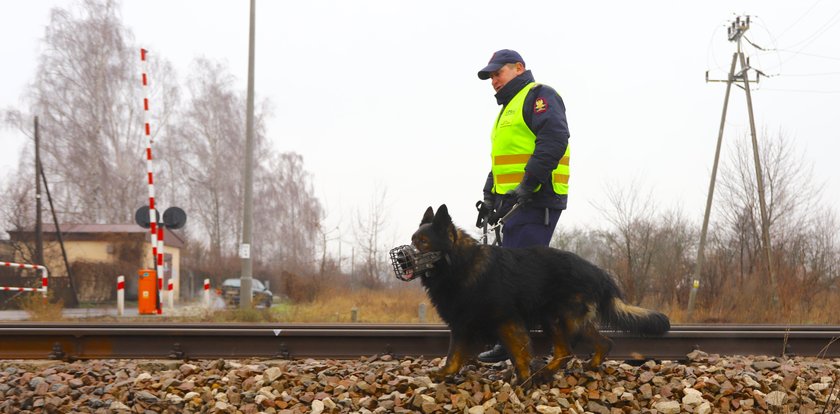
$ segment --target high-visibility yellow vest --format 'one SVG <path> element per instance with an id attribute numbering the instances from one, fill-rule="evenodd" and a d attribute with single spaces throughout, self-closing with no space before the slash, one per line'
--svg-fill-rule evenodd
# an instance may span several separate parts
<path id="1" fill-rule="evenodd" d="M 501 111 L 491 134 L 492 148 L 491 152 L 493 181 L 493 192 L 497 194 L 504 194 L 514 189 L 521 181 L 524 176 L 526 165 L 534 151 L 536 144 L 536 136 L 525 123 L 522 112 L 526 94 L 538 84 L 532 82 L 519 91 Z M 568 194 L 569 166 L 570 149 L 568 144 L 565 152 L 558 165 L 552 172 L 551 177 L 554 191 L 558 194 Z M 535 191 L 539 190 L 539 185 Z"/>

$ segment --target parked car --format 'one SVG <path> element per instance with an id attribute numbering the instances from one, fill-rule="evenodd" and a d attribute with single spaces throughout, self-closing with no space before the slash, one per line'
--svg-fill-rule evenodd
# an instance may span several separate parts
<path id="1" fill-rule="evenodd" d="M 226 304 L 231 305 L 238 306 L 240 299 L 240 288 L 241 282 L 240 278 L 230 278 L 224 280 L 218 293 L 224 300 Z M 273 298 L 272 292 L 258 279 L 252 279 L 252 304 L 258 306 L 271 307 Z"/>

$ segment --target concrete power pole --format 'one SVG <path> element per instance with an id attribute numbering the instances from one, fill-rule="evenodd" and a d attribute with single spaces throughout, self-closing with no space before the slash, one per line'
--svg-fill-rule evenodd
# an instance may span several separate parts
<path id="1" fill-rule="evenodd" d="M 700 282 L 704 259 L 704 252 L 709 219 L 713 198 L 722 140 L 731 88 L 734 83 L 745 91 L 748 111 L 760 208 L 762 237 L 766 259 L 766 267 L 773 292 L 773 302 L 778 303 L 778 295 L 776 282 L 773 270 L 769 229 L 769 223 L 766 208 L 765 197 L 761 166 L 749 82 L 757 83 L 760 78 L 760 72 L 756 71 L 756 77 L 754 81 L 749 80 L 748 73 L 751 68 L 748 60 L 742 51 L 742 45 L 741 41 L 745 32 L 749 29 L 750 16 L 736 18 L 728 29 L 728 40 L 737 43 L 737 50 L 733 55 L 727 80 L 710 80 L 706 72 L 706 82 L 723 82 L 727 84 L 716 148 L 698 249 L 696 265 L 690 295 L 687 313 L 687 319 L 691 319 Z M 736 64 L 740 64 L 740 70 L 736 72 Z M 742 82 L 743 86 L 736 84 Z"/>
<path id="2" fill-rule="evenodd" d="M 43 248 L 42 210 L 41 187 L 41 180 L 40 173 L 41 169 L 40 152 L 40 139 L 38 117 L 34 116 L 34 133 L 35 157 L 36 210 L 35 237 L 35 248 L 34 263 L 41 265 L 45 265 L 44 261 Z"/>
<path id="3" fill-rule="evenodd" d="M 252 285 L 252 263 L 251 252 L 253 217 L 253 180 L 254 146 L 253 128 L 254 118 L 254 70 L 255 40 L 255 0 L 250 0 L 249 56 L 246 119 L 246 158 L 244 176 L 245 183 L 244 198 L 243 237 L 240 247 L 241 269 L 240 292 L 240 309 L 247 309 L 251 307 Z"/>

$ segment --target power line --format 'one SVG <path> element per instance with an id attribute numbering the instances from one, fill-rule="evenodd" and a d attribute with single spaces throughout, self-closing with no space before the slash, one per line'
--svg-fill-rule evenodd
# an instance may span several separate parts
<path id="1" fill-rule="evenodd" d="M 840 90 L 810 90 L 790 89 L 768 88 L 761 88 L 762 91 L 785 92 L 807 93 L 824 94 L 840 94 Z"/>
<path id="2" fill-rule="evenodd" d="M 772 68 L 781 73 L 783 64 L 788 62 L 794 59 L 800 55 L 812 56 L 836 60 L 840 60 L 840 58 L 821 56 L 804 52 L 810 45 L 826 33 L 832 27 L 840 22 L 840 10 L 836 11 L 830 18 L 817 29 L 801 40 L 788 46 L 784 49 L 778 47 L 778 38 L 804 18 L 820 2 L 817 1 L 802 15 L 779 35 L 775 37 L 771 33 L 762 22 L 757 23 L 767 32 L 774 45 L 772 48 L 766 48 L 759 45 L 744 36 L 747 42 L 756 49 L 766 53 L 776 53 L 779 58 L 778 64 Z M 792 55 L 782 59 L 780 52 L 791 53 Z M 803 45 L 795 50 L 791 50 L 800 45 Z"/>
<path id="3" fill-rule="evenodd" d="M 840 61 L 840 57 L 829 56 L 810 53 L 803 52 L 799 51 L 795 51 L 784 49 L 776 49 L 777 52 L 793 53 L 805 56 L 815 57 L 830 60 L 836 60 Z"/>
<path id="4" fill-rule="evenodd" d="M 777 63 L 778 71 L 781 72 L 782 60 L 781 54 L 777 52 L 778 44 L 778 38 L 774 36 L 762 19 L 758 17 L 756 17 L 755 21 L 765 32 L 772 43 L 772 48 L 763 48 L 757 45 L 745 37 L 748 43 L 760 51 L 752 55 L 759 61 L 759 66 L 761 66 L 761 58 L 764 53 L 772 53 L 775 57 Z"/>
<path id="5" fill-rule="evenodd" d="M 836 20 L 840 14 L 840 10 L 838 10 L 819 28 L 810 35 L 796 43 L 790 45 L 789 47 L 792 48 L 797 46 L 802 43 L 807 42 L 800 50 L 804 49 L 823 34 L 830 28 L 839 22 L 840 22 L 840 19 Z"/>
<path id="6" fill-rule="evenodd" d="M 808 77 L 829 76 L 840 75 L 840 72 L 825 72 L 823 73 L 806 73 L 794 74 L 774 75 L 777 76 L 783 76 L 788 77 L 786 76 L 795 77 Z"/>
<path id="7" fill-rule="evenodd" d="M 746 42 L 751 45 L 755 48 L 761 51 L 766 52 L 772 52 L 777 50 L 775 49 L 767 49 L 757 45 L 753 42 L 745 35 L 743 37 Z M 763 72 L 755 70 L 766 77 L 770 77 L 777 76 L 781 73 L 781 67 L 782 61 L 779 53 L 778 52 L 774 54 L 778 57 L 777 58 L 779 70 L 777 74 L 768 75 Z M 760 54 L 753 55 L 759 62 L 759 66 L 763 66 L 761 64 Z M 765 28 L 770 38 L 772 39 L 772 34 Z"/>
<path id="8" fill-rule="evenodd" d="M 776 51 L 779 50 L 774 48 L 772 49 L 766 49 L 760 46 L 759 46 L 753 42 L 746 36 L 744 36 L 744 39 L 751 45 L 757 49 L 767 52 L 772 51 Z"/>
<path id="9" fill-rule="evenodd" d="M 817 0 L 797 19 L 791 24 L 786 28 L 780 32 L 776 39 L 777 40 L 782 37 L 785 33 L 796 25 L 816 7 L 822 0 Z"/>
<path id="10" fill-rule="evenodd" d="M 709 62 L 709 57 L 710 55 L 715 65 L 715 69 L 723 71 L 725 70 L 717 60 L 717 56 L 715 54 L 713 50 L 714 41 L 717 34 L 721 27 L 727 27 L 724 25 L 717 25 L 710 38 L 709 43 L 707 47 L 707 67 Z"/>
<path id="11" fill-rule="evenodd" d="M 793 53 L 796 55 L 800 54 L 834 60 L 840 60 L 840 58 L 811 54 L 799 51 L 790 51 L 776 48 L 770 49 L 759 46 L 744 35 L 743 37 L 750 45 L 759 50 L 768 53 L 774 53 L 778 55 L 782 52 L 788 52 Z M 820 73 L 798 74 L 782 74 L 781 67 L 783 61 L 780 59 L 778 66 L 779 69 L 777 73 L 768 75 L 763 73 L 761 74 L 767 77 L 789 76 L 800 77 L 831 76 L 840 74 L 840 72 L 826 72 Z M 794 56 L 785 60 L 785 62 L 791 60 Z"/>
<path id="12" fill-rule="evenodd" d="M 767 215 L 761 166 L 755 124 L 751 93 L 750 82 L 757 82 L 760 75 L 756 75 L 756 80 L 750 80 L 748 74 L 750 69 L 760 72 L 751 67 L 742 49 L 742 40 L 746 31 L 750 29 L 750 16 L 737 16 L 728 29 L 727 33 L 729 42 L 736 42 L 736 50 L 733 54 L 727 80 L 711 80 L 706 72 L 706 82 L 726 82 L 726 89 L 712 170 L 703 222 L 701 230 L 697 256 L 687 310 L 687 318 L 691 318 L 703 268 L 705 243 L 715 186 L 718 165 L 731 88 L 734 85 L 740 86 L 745 91 L 749 120 L 754 159 L 756 179 L 761 217 L 761 228 L 763 249 L 766 256 L 766 268 L 772 288 L 774 305 L 778 303 L 778 286 L 774 277 L 768 215 Z M 736 66 L 741 67 L 736 72 Z"/>

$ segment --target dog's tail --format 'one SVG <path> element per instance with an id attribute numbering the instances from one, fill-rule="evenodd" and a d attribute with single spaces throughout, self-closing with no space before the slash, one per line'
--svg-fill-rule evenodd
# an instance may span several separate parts
<path id="1" fill-rule="evenodd" d="M 661 335 L 667 332 L 670 328 L 670 322 L 667 316 L 659 312 L 627 304 L 620 298 L 616 296 L 607 300 L 601 314 L 605 322 L 616 329 L 641 335 Z"/>

